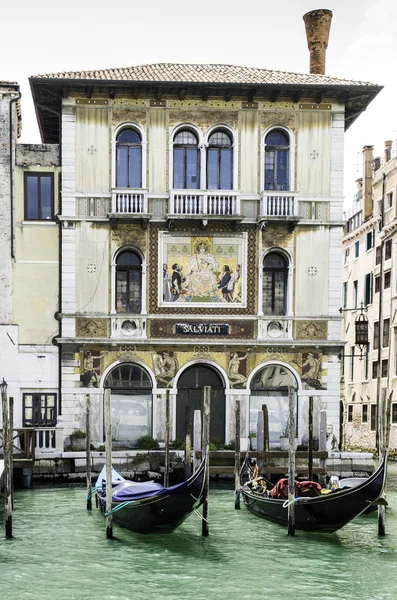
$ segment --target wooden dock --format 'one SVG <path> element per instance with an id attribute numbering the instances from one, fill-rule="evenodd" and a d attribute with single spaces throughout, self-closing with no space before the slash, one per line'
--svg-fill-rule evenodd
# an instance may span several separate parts
<path id="1" fill-rule="evenodd" d="M 288 463 L 289 455 L 288 451 L 282 451 L 274 450 L 261 452 L 255 451 L 250 451 L 249 456 L 257 460 L 263 461 L 263 466 L 259 469 L 263 473 L 282 476 L 288 474 Z M 210 462 L 209 471 L 211 475 L 232 475 L 235 471 L 235 451 L 210 451 L 209 456 Z M 326 469 L 325 462 L 328 456 L 328 451 L 317 451 L 313 453 L 313 474 L 322 476 L 326 475 Z M 296 466 L 295 471 L 297 476 L 308 476 L 308 471 L 309 455 L 308 451 L 298 451 L 295 453 L 296 461 Z M 245 458 L 245 453 L 240 452 L 240 465 L 242 465 Z M 201 459 L 201 452 L 197 450 L 196 455 L 197 459 Z"/>

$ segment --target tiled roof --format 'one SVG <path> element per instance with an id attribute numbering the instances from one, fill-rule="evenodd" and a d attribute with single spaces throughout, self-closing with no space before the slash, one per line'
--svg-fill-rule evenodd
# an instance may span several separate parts
<path id="1" fill-rule="evenodd" d="M 19 83 L 13 82 L 12 82 L 0 80 L 0 85 L 11 86 L 17 86 L 18 84 Z"/>
<path id="2" fill-rule="evenodd" d="M 340 79 L 324 75 L 312 74 L 302 74 L 249 67 L 217 64 L 190 64 L 168 63 L 158 63 L 121 68 L 111 68 L 102 70 L 62 72 L 32 76 L 31 79 L 84 80 L 148 82 L 223 84 L 259 85 L 263 84 L 278 85 L 289 85 L 366 86 L 374 85 L 368 82 Z"/>

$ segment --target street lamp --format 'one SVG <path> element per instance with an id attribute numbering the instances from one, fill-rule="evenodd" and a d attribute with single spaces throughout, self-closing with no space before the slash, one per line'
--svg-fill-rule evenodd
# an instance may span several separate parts
<path id="1" fill-rule="evenodd" d="M 2 394 L 5 393 L 6 393 L 8 385 L 3 376 L 3 380 L 1 384 L 0 385 L 0 390 Z"/>
<path id="2" fill-rule="evenodd" d="M 369 340 L 369 336 L 368 329 L 369 325 L 367 317 L 364 314 L 364 310 L 367 310 L 367 308 L 363 306 L 363 303 L 361 303 L 360 313 L 355 321 L 355 346 L 357 346 L 360 351 L 360 361 L 363 357 L 364 349 L 368 350 Z M 341 361 L 342 356 L 345 357 L 354 357 L 354 355 L 342 354 L 337 355 Z M 341 307 L 340 312 L 348 311 L 357 310 L 356 308 L 352 309 L 342 309 Z"/>

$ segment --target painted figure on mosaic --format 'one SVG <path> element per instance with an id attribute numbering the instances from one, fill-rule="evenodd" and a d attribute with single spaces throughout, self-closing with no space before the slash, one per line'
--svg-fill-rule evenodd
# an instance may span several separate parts
<path id="1" fill-rule="evenodd" d="M 242 386 L 247 382 L 247 377 L 240 372 L 240 363 L 246 359 L 248 355 L 248 352 L 243 355 L 244 356 L 239 356 L 238 351 L 230 354 L 228 371 L 228 375 L 230 383 L 230 387 Z"/>
<path id="2" fill-rule="evenodd" d="M 309 352 L 308 354 L 302 353 L 302 362 L 298 363 L 302 370 L 301 378 L 304 385 L 307 389 L 326 389 L 321 382 L 322 364 L 320 356 Z"/>
<path id="3" fill-rule="evenodd" d="M 105 355 L 98 352 L 99 351 L 94 351 L 86 350 L 83 354 L 83 361 L 82 372 L 80 376 L 81 387 L 98 387 L 99 378 L 100 372 L 100 359 Z"/>
<path id="4" fill-rule="evenodd" d="M 231 276 L 227 286 L 227 302 L 241 302 L 241 283 L 242 285 L 241 276 L 241 268 L 240 264 L 237 264 L 234 273 L 232 268 L 230 271 Z"/>
<path id="5" fill-rule="evenodd" d="M 165 351 L 162 353 L 158 352 L 153 354 L 153 365 L 156 378 L 157 382 L 160 387 L 170 387 L 178 369 L 178 364 L 172 353 Z"/>
<path id="6" fill-rule="evenodd" d="M 168 270 L 168 266 L 167 264 L 163 264 L 163 298 L 164 302 L 170 302 L 172 301 L 171 286 L 172 277 Z"/>

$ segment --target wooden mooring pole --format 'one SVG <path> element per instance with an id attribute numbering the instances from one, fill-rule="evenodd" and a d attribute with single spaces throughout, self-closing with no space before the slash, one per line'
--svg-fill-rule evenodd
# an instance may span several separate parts
<path id="1" fill-rule="evenodd" d="M 7 384 L 4 379 L 1 385 L 2 412 L 3 430 L 3 443 L 4 465 L 5 498 L 5 537 L 10 539 L 12 537 L 12 483 L 11 479 L 12 459 L 10 455 L 13 447 L 12 440 L 12 431 L 10 435 L 9 411 L 7 391 Z"/>
<path id="2" fill-rule="evenodd" d="M 105 389 L 104 397 L 105 409 L 105 427 L 106 437 L 105 441 L 106 459 L 106 514 L 107 512 L 106 521 L 106 537 L 109 539 L 113 538 L 112 514 L 108 514 L 112 511 L 112 441 L 111 406 L 111 389 Z"/>
<path id="3" fill-rule="evenodd" d="M 185 480 L 189 478 L 191 474 L 192 470 L 191 459 L 192 461 L 191 451 L 192 453 L 192 425 L 191 406 L 186 404 L 185 411 L 185 445 L 184 468 L 184 476 Z"/>
<path id="4" fill-rule="evenodd" d="M 210 430 L 210 408 L 211 386 L 205 386 L 204 389 L 203 412 L 202 429 L 202 456 L 206 457 L 207 463 L 205 478 L 205 486 L 204 499 L 202 511 L 202 536 L 205 537 L 209 535 L 208 516 L 209 479 L 209 452 Z"/>
<path id="5" fill-rule="evenodd" d="M 166 389 L 165 424 L 165 446 L 164 469 L 164 487 L 169 487 L 169 471 L 170 467 L 169 462 L 170 433 L 170 391 Z"/>
<path id="6" fill-rule="evenodd" d="M 86 473 L 87 495 L 87 510 L 92 510 L 92 483 L 91 460 L 91 397 L 89 393 L 86 396 Z"/>
<path id="7" fill-rule="evenodd" d="M 313 396 L 309 396 L 309 403 L 308 426 L 309 432 L 308 449 L 308 475 L 309 481 L 313 481 Z"/>
<path id="8" fill-rule="evenodd" d="M 14 441 L 13 437 L 14 433 L 14 398 L 9 396 L 9 441 L 10 447 L 9 451 L 10 471 L 11 500 L 11 505 L 13 511 L 14 509 L 14 476 L 13 457 Z"/>
<path id="9" fill-rule="evenodd" d="M 378 407 L 379 413 L 378 417 L 379 441 L 379 462 L 382 461 L 385 450 L 386 452 L 387 433 L 386 402 L 386 389 L 384 386 L 381 390 L 380 399 Z M 386 536 L 385 527 L 385 513 L 386 513 L 384 505 L 378 505 L 378 536 Z"/>
<path id="10" fill-rule="evenodd" d="M 295 536 L 295 458 L 295 394 L 294 389 L 291 385 L 288 389 L 289 411 L 288 424 L 289 422 L 289 459 L 288 482 L 288 536 Z"/>
<path id="11" fill-rule="evenodd" d="M 240 400 L 236 399 L 235 414 L 235 509 L 240 509 L 240 434 L 241 412 L 241 405 Z"/>

